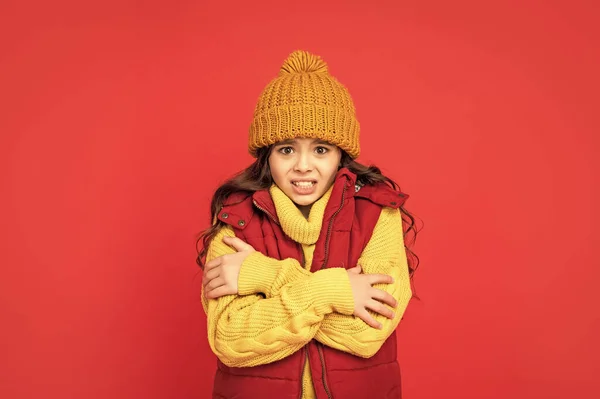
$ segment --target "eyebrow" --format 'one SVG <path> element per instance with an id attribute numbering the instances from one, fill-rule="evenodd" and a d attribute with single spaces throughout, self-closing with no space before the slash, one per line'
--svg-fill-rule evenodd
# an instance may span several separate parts
<path id="1" fill-rule="evenodd" d="M 284 145 L 293 144 L 295 140 L 296 139 L 287 139 L 279 142 L 275 145 Z M 312 144 L 320 145 L 318 144 L 330 145 L 328 146 L 332 146 L 334 145 L 324 140 L 319 139 L 315 139 L 315 142 Z"/>
<path id="2" fill-rule="evenodd" d="M 295 141 L 292 139 L 287 139 L 276 143 L 275 145 L 279 146 L 280 145 L 284 145 L 291 144 Z"/>

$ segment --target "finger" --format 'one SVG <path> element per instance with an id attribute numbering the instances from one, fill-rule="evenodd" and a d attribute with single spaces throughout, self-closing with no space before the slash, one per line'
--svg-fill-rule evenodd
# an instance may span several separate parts
<path id="1" fill-rule="evenodd" d="M 382 325 L 378 322 L 371 316 L 367 310 L 363 309 L 363 310 L 357 313 L 356 316 L 360 318 L 362 320 L 368 325 L 372 327 L 377 329 L 381 329 Z"/>
<path id="2" fill-rule="evenodd" d="M 394 317 L 394 312 L 381 303 L 375 300 L 369 300 L 366 305 L 365 307 L 389 319 L 393 319 Z"/>
<path id="3" fill-rule="evenodd" d="M 397 302 L 395 298 L 390 294 L 385 291 L 378 289 L 373 288 L 373 290 L 371 294 L 372 298 L 384 303 L 394 308 L 397 306 Z"/>
<path id="4" fill-rule="evenodd" d="M 221 267 L 216 267 L 204 273 L 204 278 L 210 280 L 215 278 L 219 276 L 221 271 Z"/>
<path id="5" fill-rule="evenodd" d="M 369 274 L 369 280 L 368 280 L 371 285 L 378 284 L 390 284 L 394 282 L 393 278 L 391 276 L 383 274 Z"/>
<path id="6" fill-rule="evenodd" d="M 215 258 L 205 264 L 204 270 L 205 272 L 215 267 L 219 266 L 222 262 L 222 256 Z"/>
<path id="7" fill-rule="evenodd" d="M 237 237 L 229 237 L 227 236 L 223 238 L 223 242 L 232 247 L 237 251 L 240 252 L 245 251 L 254 250 L 254 248 L 239 238 Z"/>
<path id="8" fill-rule="evenodd" d="M 226 295 L 230 295 L 237 294 L 237 292 L 234 292 L 232 288 L 228 286 L 224 285 L 214 289 L 207 293 L 205 293 L 206 298 L 211 299 L 215 299 Z"/>
<path id="9" fill-rule="evenodd" d="M 205 286 L 212 280 L 220 276 L 221 268 L 214 268 L 209 271 L 205 273 L 204 273 L 202 281 L 203 285 Z"/>
<path id="10" fill-rule="evenodd" d="M 206 284 L 205 289 L 207 292 L 215 289 L 226 284 L 225 279 L 221 278 L 223 277 L 218 277 L 211 280 Z"/>

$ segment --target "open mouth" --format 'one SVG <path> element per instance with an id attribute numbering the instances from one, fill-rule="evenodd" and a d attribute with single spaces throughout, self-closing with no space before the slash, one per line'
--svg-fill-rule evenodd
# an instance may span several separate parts
<path id="1" fill-rule="evenodd" d="M 292 180 L 291 183 L 293 187 L 293 191 L 294 191 L 296 195 L 305 196 L 314 194 L 316 190 L 317 180 Z"/>
<path id="2" fill-rule="evenodd" d="M 292 181 L 292 184 L 297 187 L 302 188 L 309 188 L 313 187 L 316 183 L 316 181 Z"/>

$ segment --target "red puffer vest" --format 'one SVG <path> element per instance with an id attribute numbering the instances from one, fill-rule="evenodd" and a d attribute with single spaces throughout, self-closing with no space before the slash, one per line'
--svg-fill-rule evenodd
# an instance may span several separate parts
<path id="1" fill-rule="evenodd" d="M 365 359 L 328 347 L 313 339 L 301 350 L 279 361 L 259 366 L 244 368 L 231 368 L 219 361 L 214 385 L 213 398 L 223 398 L 250 399 L 271 397 L 297 399 L 302 397 L 302 378 L 305 362 L 309 362 L 317 399 L 388 398 L 401 398 L 400 372 L 397 357 L 396 336 L 394 332 L 386 341 L 381 348 L 373 357 Z M 383 206 L 399 208 L 409 196 L 384 184 L 356 187 L 356 175 L 343 167 L 337 174 L 331 196 L 324 212 L 323 226 L 315 247 L 311 271 L 332 267 L 350 268 L 356 265 L 360 255 L 371 237 Z M 275 207 L 268 189 L 252 194 L 236 194 L 229 197 L 218 216 L 219 220 L 233 226 L 236 235 L 265 255 L 277 259 L 295 258 L 304 265 L 302 245 L 288 238 L 280 227 Z"/>

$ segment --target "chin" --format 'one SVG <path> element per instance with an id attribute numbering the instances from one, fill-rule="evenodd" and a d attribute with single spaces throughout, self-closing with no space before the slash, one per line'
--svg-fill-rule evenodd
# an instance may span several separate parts
<path id="1" fill-rule="evenodd" d="M 294 200 L 294 204 L 295 203 L 300 206 L 307 206 L 311 205 L 316 202 L 316 199 L 310 199 L 304 198 L 301 200 Z"/>
<path id="2" fill-rule="evenodd" d="M 320 198 L 319 194 L 313 194 L 309 196 L 298 196 L 294 194 L 290 195 L 288 195 L 296 205 L 305 206 L 311 205 L 315 202 Z"/>

